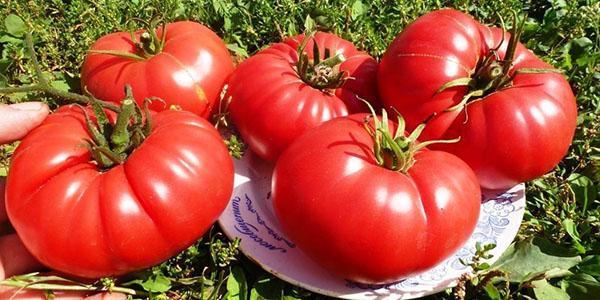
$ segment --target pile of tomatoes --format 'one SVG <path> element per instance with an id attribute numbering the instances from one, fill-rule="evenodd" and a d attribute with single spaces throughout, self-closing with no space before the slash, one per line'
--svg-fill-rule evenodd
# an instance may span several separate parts
<path id="1" fill-rule="evenodd" d="M 98 39 L 85 59 L 81 76 L 83 89 L 96 99 L 87 107 L 72 105 L 61 107 L 23 140 L 15 151 L 7 183 L 6 203 L 10 220 L 31 254 L 51 268 L 85 278 L 119 275 L 151 266 L 178 253 L 200 238 L 225 209 L 232 193 L 234 172 L 232 159 L 217 129 L 208 121 L 219 111 L 225 111 L 251 152 L 274 166 L 272 184 L 274 211 L 286 234 L 311 258 L 331 272 L 346 279 L 368 283 L 391 282 L 432 267 L 447 258 L 466 241 L 474 229 L 480 210 L 481 189 L 505 189 L 548 173 L 566 153 L 573 137 L 577 116 L 575 98 L 565 78 L 518 42 L 520 31 L 516 20 L 511 32 L 483 25 L 464 13 L 445 8 L 422 16 L 402 31 L 391 44 L 380 62 L 348 41 L 330 33 L 314 32 L 285 39 L 264 49 L 235 67 L 223 41 L 213 31 L 195 22 L 175 22 L 155 29 L 153 25 L 134 33 L 114 33 Z"/>

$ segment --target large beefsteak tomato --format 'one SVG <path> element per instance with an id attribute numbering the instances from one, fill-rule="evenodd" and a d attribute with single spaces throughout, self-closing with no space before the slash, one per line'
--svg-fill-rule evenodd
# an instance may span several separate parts
<path id="1" fill-rule="evenodd" d="M 249 144 L 250 149 L 264 159 L 274 161 L 289 144 L 306 130 L 335 117 L 344 116 L 351 112 L 365 111 L 366 107 L 358 97 L 374 102 L 377 98 L 376 83 L 377 61 L 366 53 L 357 50 L 352 43 L 330 33 L 318 32 L 312 37 L 299 36 L 288 38 L 283 42 L 275 44 L 251 57 L 238 66 L 228 82 L 226 99 L 230 99 L 229 109 L 232 119 L 244 140 Z"/>
<path id="2" fill-rule="evenodd" d="M 150 133 L 122 164 L 117 164 L 109 169 L 101 168 L 92 158 L 89 143 L 93 138 L 80 107 L 66 106 L 51 115 L 22 141 L 14 153 L 6 185 L 6 207 L 11 222 L 28 250 L 40 261 L 53 269 L 79 276 L 92 278 L 122 274 L 154 265 L 176 254 L 196 241 L 211 225 L 224 209 L 232 192 L 234 164 L 219 134 L 209 122 L 189 112 L 169 110 L 154 114 Z"/>
<path id="3" fill-rule="evenodd" d="M 468 15 L 451 9 L 444 9 L 424 15 L 407 27 L 390 45 L 382 60 L 378 75 L 380 95 L 386 106 L 394 106 L 406 119 L 410 129 L 429 119 L 422 140 L 461 137 L 460 143 L 435 145 L 434 148 L 447 151 L 460 157 L 471 166 L 476 173 L 483 187 L 503 189 L 540 176 L 552 169 L 564 156 L 573 138 L 577 116 L 575 99 L 570 87 L 564 76 L 558 73 L 518 42 L 519 30 L 514 30 L 510 33 L 480 24 Z M 512 28 L 518 28 L 516 19 Z"/>
<path id="4" fill-rule="evenodd" d="M 283 230 L 308 256 L 331 272 L 346 279 L 366 283 L 391 282 L 425 270 L 441 262 L 466 242 L 474 229 L 479 215 L 481 194 L 476 176 L 466 163 L 453 155 L 442 151 L 416 150 L 417 142 L 404 137 L 395 139 L 399 150 L 406 155 L 394 156 L 390 148 L 375 155 L 382 145 L 376 146 L 370 132 L 365 129 L 364 113 L 331 120 L 307 132 L 295 141 L 281 156 L 275 166 L 272 185 L 274 210 Z M 395 164 L 402 167 L 390 168 Z"/>
<path id="5" fill-rule="evenodd" d="M 156 31 L 152 28 L 138 31 L 133 34 L 122 32 L 111 33 L 100 38 L 91 46 L 91 51 L 85 58 L 81 74 L 82 87 L 99 99 L 120 103 L 124 86 L 128 84 L 132 86 L 136 100 L 141 104 L 145 98 L 156 97 L 163 99 L 166 103 L 155 102 L 150 106 L 154 110 L 162 110 L 174 105 L 206 118 L 210 116 L 219 99 L 222 87 L 234 67 L 231 57 L 223 41 L 210 29 L 198 23 L 187 21 L 166 24 L 166 35 L 161 26 Z"/>

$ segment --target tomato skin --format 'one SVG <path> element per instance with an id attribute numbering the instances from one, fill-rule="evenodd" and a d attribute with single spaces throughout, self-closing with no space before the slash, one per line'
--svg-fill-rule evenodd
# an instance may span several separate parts
<path id="1" fill-rule="evenodd" d="M 405 174 L 377 166 L 373 153 L 373 142 L 363 126 L 364 115 L 353 115 L 349 117 L 331 120 L 309 131 L 299 138 L 282 154 L 275 167 L 272 186 L 275 213 L 284 231 L 308 256 L 334 274 L 349 280 L 366 283 L 381 283 L 395 281 L 425 270 L 441 262 L 466 242 L 474 229 L 479 215 L 481 194 L 476 176 L 465 163 L 455 156 L 445 152 L 424 150 L 417 153 L 415 165 Z"/>
<path id="2" fill-rule="evenodd" d="M 219 134 L 209 122 L 189 112 L 177 111 L 166 111 L 155 114 L 151 133 L 139 148 L 132 152 L 125 163 L 102 172 L 92 161 L 83 139 L 90 139 L 81 110 L 73 106 L 66 106 L 51 115 L 22 141 L 14 153 L 6 185 L 6 208 L 11 222 L 28 250 L 39 260 L 50 268 L 77 276 L 92 278 L 119 275 L 154 265 L 176 254 L 196 241 L 211 225 L 225 208 L 231 194 L 233 185 L 233 162 Z"/>
<path id="3" fill-rule="evenodd" d="M 493 189 L 506 189 L 518 183 L 531 180 L 545 174 L 558 164 L 569 148 L 576 127 L 577 109 L 574 95 L 563 75 L 555 73 L 531 74 L 515 74 L 512 85 L 499 90 L 467 105 L 464 111 L 445 111 L 460 102 L 468 90 L 464 87 L 450 88 L 438 94 L 435 93 L 442 85 L 455 79 L 472 75 L 479 60 L 502 41 L 503 30 L 482 25 L 467 15 L 451 9 L 443 9 L 424 15 L 406 28 L 391 44 L 381 62 L 378 78 L 381 99 L 385 105 L 394 107 L 405 117 L 409 130 L 430 118 L 421 140 L 461 138 L 460 142 L 453 144 L 436 144 L 431 149 L 445 150 L 456 155 L 468 163 L 478 176 L 482 187 Z M 510 72 L 525 68 L 552 68 L 519 43 L 516 49 L 514 63 Z M 500 58 L 504 58 L 510 34 L 505 32 L 504 41 L 498 52 Z"/>
<path id="4" fill-rule="evenodd" d="M 366 111 L 366 107 L 359 97 L 369 100 L 376 106 L 377 93 L 376 76 L 378 64 L 376 60 L 364 52 L 359 51 L 349 42 L 329 33 L 317 32 L 314 38 L 323 57 L 325 48 L 330 48 L 332 54 L 341 53 L 347 58 L 340 66 L 340 70 L 346 71 L 348 75 L 355 79 L 349 79 L 339 88 L 330 93 L 314 88 L 303 81 L 294 69 L 298 59 L 297 49 L 305 35 L 300 35 L 275 44 L 251 57 L 239 65 L 229 79 L 226 99 L 231 99 L 229 109 L 233 121 L 252 151 L 265 160 L 274 161 L 289 144 L 306 130 L 335 117 L 344 116 L 351 112 Z M 312 50 L 314 41 L 310 40 L 306 47 L 309 58 L 313 58 Z"/>
<path id="5" fill-rule="evenodd" d="M 207 119 L 216 105 L 223 85 L 227 78 L 234 68 L 233 62 L 223 41 L 210 29 L 198 23 L 187 21 L 168 23 L 166 41 L 163 51 L 145 60 L 141 61 L 104 54 L 90 53 L 85 57 L 81 74 L 82 87 L 87 89 L 97 98 L 118 103 L 122 100 L 124 86 L 128 84 L 132 86 L 135 98 L 141 106 L 144 99 L 150 97 L 158 97 L 164 100 L 166 105 L 155 100 L 150 107 L 157 111 L 168 109 L 173 104 Z M 91 50 L 114 50 L 135 53 L 136 48 L 128 32 L 117 32 L 103 36 L 92 45 Z M 137 31 L 135 35 L 138 41 L 142 31 Z M 156 33 L 160 37 L 163 31 L 159 28 Z"/>

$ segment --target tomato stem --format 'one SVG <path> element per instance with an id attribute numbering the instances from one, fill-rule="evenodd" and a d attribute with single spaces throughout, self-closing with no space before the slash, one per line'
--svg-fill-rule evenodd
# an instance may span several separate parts
<path id="1" fill-rule="evenodd" d="M 135 35 L 132 34 L 132 41 L 136 46 L 138 54 L 132 54 L 144 60 L 162 52 L 166 41 L 166 24 L 160 15 L 154 15 L 150 21 L 148 21 L 135 17 L 128 20 L 127 22 L 134 21 L 141 23 L 145 30 L 140 36 L 140 40 L 138 43 L 135 39 Z M 159 25 L 162 29 L 161 35 L 159 38 L 156 32 Z"/>
<path id="2" fill-rule="evenodd" d="M 65 99 L 75 103 L 84 104 L 89 104 L 93 101 L 92 97 L 64 91 L 52 87 L 43 74 L 33 45 L 33 38 L 30 32 L 27 32 L 25 36 L 25 45 L 26 43 L 28 53 L 35 71 L 35 75 L 38 82 L 33 84 L 15 87 L 10 87 L 0 88 L 0 95 L 6 95 L 16 93 L 41 92 L 61 99 Z M 103 107 L 116 111 L 119 110 L 118 106 L 104 101 L 97 102 Z"/>
<path id="3" fill-rule="evenodd" d="M 114 130 L 110 138 L 113 149 L 115 153 L 119 154 L 124 153 L 128 146 L 129 146 L 131 134 L 129 130 L 129 124 L 133 115 L 134 111 L 135 101 L 131 99 L 128 94 L 128 98 L 123 101 L 121 106 L 122 110 L 118 117 L 115 125 Z"/>
<path id="4" fill-rule="evenodd" d="M 523 17 L 520 23 L 518 21 L 518 17 L 516 12 L 512 10 L 513 18 L 513 24 L 511 30 L 511 36 L 509 40 L 507 50 L 505 55 L 503 64 L 502 73 L 504 76 L 508 76 L 508 72 L 512 66 L 517 45 L 518 45 L 521 35 L 523 31 L 526 17 Z"/>
<path id="5" fill-rule="evenodd" d="M 144 109 L 140 108 L 133 97 L 133 92 L 130 85 L 125 85 L 125 97 L 122 101 L 121 106 L 114 125 L 110 123 L 105 111 L 95 102 L 91 104 L 97 121 L 97 125 L 91 121 L 86 108 L 82 108 L 88 129 L 92 139 L 84 141 L 87 143 L 93 158 L 101 169 L 107 169 L 115 165 L 124 163 L 130 153 L 144 142 L 151 131 L 151 114 L 147 104 L 153 99 L 146 99 L 144 102 Z"/>

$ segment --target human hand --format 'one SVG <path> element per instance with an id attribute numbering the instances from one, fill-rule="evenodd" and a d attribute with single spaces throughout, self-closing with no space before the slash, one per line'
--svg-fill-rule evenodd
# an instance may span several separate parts
<path id="1" fill-rule="evenodd" d="M 16 234 L 10 233 L 10 227 L 6 213 L 4 197 L 5 184 L 3 178 L 0 181 L 0 224 L 2 224 L 0 232 L 0 266 L 0 279 L 4 279 L 11 276 L 33 271 L 42 267 L 39 262 L 33 258 L 25 248 Z M 40 102 L 27 102 L 9 105 L 0 104 L 0 144 L 9 143 L 22 138 L 32 129 L 39 125 L 46 117 L 49 113 L 49 109 L 47 105 Z"/>
<path id="2" fill-rule="evenodd" d="M 22 138 L 32 129 L 36 127 L 45 119 L 49 112 L 49 108 L 46 104 L 39 102 L 25 102 L 23 103 L 13 104 L 9 105 L 5 104 L 0 104 L 0 144 L 6 144 Z"/>

